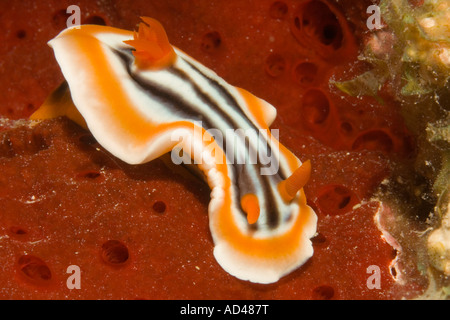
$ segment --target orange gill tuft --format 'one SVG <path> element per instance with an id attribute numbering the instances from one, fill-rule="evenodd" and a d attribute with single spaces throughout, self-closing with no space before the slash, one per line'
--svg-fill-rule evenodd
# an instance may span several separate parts
<path id="1" fill-rule="evenodd" d="M 138 32 L 134 32 L 134 40 L 123 41 L 134 48 L 133 54 L 135 58 L 136 65 L 141 69 L 162 69 L 173 64 L 177 56 L 172 46 L 169 42 L 166 32 L 160 23 L 155 19 L 147 17 L 141 17 L 142 21 L 139 25 Z"/>

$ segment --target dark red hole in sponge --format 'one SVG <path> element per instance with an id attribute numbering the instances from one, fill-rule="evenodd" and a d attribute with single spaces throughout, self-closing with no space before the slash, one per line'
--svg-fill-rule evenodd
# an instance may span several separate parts
<path id="1" fill-rule="evenodd" d="M 61 9 L 53 13 L 52 20 L 52 24 L 55 29 L 60 30 L 61 30 L 67 27 L 67 20 L 70 16 L 71 15 L 66 13 L 66 9 Z"/>
<path id="2" fill-rule="evenodd" d="M 358 136 L 354 142 L 352 146 L 352 150 L 363 150 L 363 149 L 376 151 L 377 150 L 387 153 L 391 152 L 394 146 L 393 141 L 389 135 L 385 132 L 381 130 L 373 130 L 364 133 Z"/>
<path id="3" fill-rule="evenodd" d="M 348 188 L 343 186 L 337 185 L 328 185 L 323 188 L 319 191 L 319 195 L 317 199 L 316 205 L 322 214 L 328 215 L 332 216 L 342 214 L 351 211 L 354 205 L 358 203 L 358 199 L 355 193 Z"/>
<path id="4" fill-rule="evenodd" d="M 313 289 L 312 296 L 313 299 L 316 300 L 329 300 L 333 298 L 335 294 L 335 292 L 334 288 L 328 285 L 322 285 Z"/>
<path id="5" fill-rule="evenodd" d="M 129 258 L 129 252 L 127 246 L 120 241 L 116 240 L 109 240 L 102 244 L 101 252 L 101 256 L 104 262 L 111 265 L 123 265 Z"/>
<path id="6" fill-rule="evenodd" d="M 22 39 L 26 38 L 27 33 L 26 32 L 26 31 L 22 29 L 18 31 L 17 32 L 16 34 L 17 38 Z"/>
<path id="7" fill-rule="evenodd" d="M 278 77 L 283 73 L 286 68 L 286 64 L 285 60 L 281 55 L 276 53 L 272 53 L 266 58 L 265 65 L 265 70 L 267 74 L 274 78 Z"/>
<path id="8" fill-rule="evenodd" d="M 9 228 L 9 232 L 13 235 L 18 236 L 23 236 L 27 235 L 27 231 L 23 228 L 18 226 L 12 226 Z"/>
<path id="9" fill-rule="evenodd" d="M 327 119 L 329 115 L 330 110 L 330 106 L 329 101 L 327 97 L 321 90 L 315 89 L 309 89 L 304 95 L 302 99 L 302 114 L 304 115 L 303 120 L 308 127 L 315 127 L 324 123 Z"/>
<path id="10" fill-rule="evenodd" d="M 277 1 L 271 4 L 269 11 L 270 17 L 276 19 L 283 19 L 286 15 L 288 11 L 288 7 L 287 4 L 281 1 Z"/>
<path id="11" fill-rule="evenodd" d="M 160 214 L 164 213 L 166 210 L 166 204 L 162 201 L 156 201 L 153 205 L 152 207 L 154 211 Z"/>
<path id="12" fill-rule="evenodd" d="M 89 24 L 100 25 L 106 26 L 107 24 L 105 20 L 105 19 L 100 16 L 96 15 L 92 15 L 87 18 L 86 19 L 84 22 L 85 24 Z"/>
<path id="13" fill-rule="evenodd" d="M 83 171 L 77 173 L 76 176 L 77 179 L 84 179 L 99 182 L 104 180 L 101 172 L 97 170 L 94 170 L 89 169 L 85 170 L 81 170 Z"/>
<path id="14" fill-rule="evenodd" d="M 202 37 L 201 46 L 202 49 L 207 52 L 212 52 L 219 48 L 222 42 L 222 39 L 220 34 L 216 31 L 212 31 L 207 33 Z"/>
<path id="15" fill-rule="evenodd" d="M 318 74 L 318 69 L 317 65 L 311 62 L 301 62 L 294 68 L 294 72 L 293 77 L 294 75 L 294 80 L 301 85 L 310 85 L 314 83 Z"/>
<path id="16" fill-rule="evenodd" d="M 314 0 L 305 3 L 297 12 L 294 16 L 291 29 L 293 34 L 296 39 L 305 44 L 309 44 L 318 50 L 318 53 L 327 56 L 331 53 L 341 48 L 344 40 L 343 31 L 337 17 L 325 2 Z"/>
<path id="17" fill-rule="evenodd" d="M 18 260 L 18 267 L 19 273 L 23 279 L 27 281 L 36 285 L 44 285 L 48 283 L 52 278 L 52 274 L 50 269 L 44 261 L 39 258 L 32 255 L 22 255 Z"/>

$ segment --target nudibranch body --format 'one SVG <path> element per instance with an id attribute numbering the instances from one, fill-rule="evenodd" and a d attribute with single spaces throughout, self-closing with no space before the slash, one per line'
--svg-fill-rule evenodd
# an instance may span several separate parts
<path id="1" fill-rule="evenodd" d="M 271 283 L 302 265 L 313 253 L 310 239 L 316 232 L 317 216 L 307 204 L 303 188 L 307 181 L 311 170 L 309 161 L 303 163 L 280 143 L 268 129 L 277 114 L 274 107 L 244 90 L 230 85 L 212 71 L 169 43 L 161 25 L 155 19 L 144 18 L 137 33 L 104 26 L 84 25 L 66 29 L 49 42 L 67 82 L 53 93 L 31 118 L 40 119 L 65 115 L 89 129 L 99 143 L 113 155 L 130 164 L 138 164 L 150 161 L 175 150 L 182 151 L 183 159 L 190 158 L 203 173 L 211 191 L 211 200 L 208 208 L 210 229 L 214 244 L 214 256 L 223 269 L 239 279 L 262 283 Z"/>

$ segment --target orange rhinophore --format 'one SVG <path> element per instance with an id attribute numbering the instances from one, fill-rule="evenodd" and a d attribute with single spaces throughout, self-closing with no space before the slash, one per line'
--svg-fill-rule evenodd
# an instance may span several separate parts
<path id="1" fill-rule="evenodd" d="M 303 188 L 309 180 L 311 172 L 311 164 L 309 160 L 306 160 L 300 167 L 294 171 L 294 173 L 285 180 L 281 181 L 278 186 L 278 188 L 283 199 L 288 202 L 293 200 L 299 190 Z"/>

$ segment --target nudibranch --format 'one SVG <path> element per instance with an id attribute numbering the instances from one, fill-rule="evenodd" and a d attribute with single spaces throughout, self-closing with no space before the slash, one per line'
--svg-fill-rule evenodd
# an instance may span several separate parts
<path id="1" fill-rule="evenodd" d="M 276 108 L 242 89 L 229 84 L 214 72 L 169 43 L 166 33 L 158 21 L 143 17 L 137 33 L 106 26 L 83 25 L 66 29 L 49 42 L 66 80 L 30 118 L 37 120 L 65 115 L 90 130 L 99 143 L 114 156 L 130 164 L 140 164 L 158 158 L 177 149 L 182 150 L 183 156 L 192 159 L 203 175 L 211 190 L 211 198 L 208 208 L 209 224 L 214 246 L 214 255 L 223 270 L 240 279 L 260 283 L 273 283 L 305 263 L 313 254 L 311 239 L 316 232 L 317 216 L 307 204 L 303 188 L 309 177 L 311 169 L 309 161 L 302 162 L 281 144 L 269 128 L 276 115 Z M 241 161 L 250 159 L 249 154 L 256 154 L 256 161 Z M 254 135 L 241 134 L 248 131 L 259 133 Z M 222 133 L 220 140 L 217 133 Z"/>

